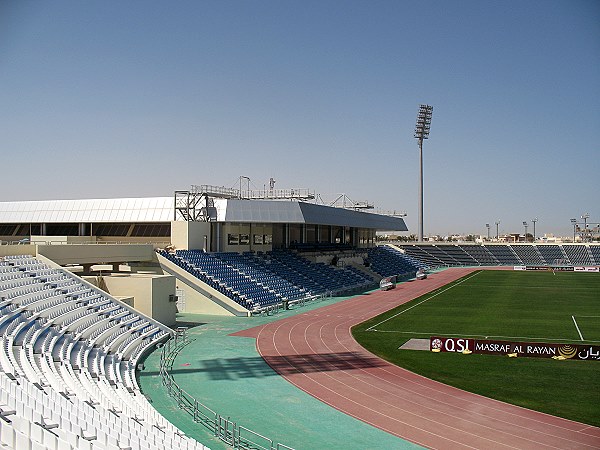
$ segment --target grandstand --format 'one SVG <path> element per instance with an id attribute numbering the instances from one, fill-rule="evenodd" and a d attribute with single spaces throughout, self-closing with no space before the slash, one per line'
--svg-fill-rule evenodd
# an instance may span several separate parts
<path id="1" fill-rule="evenodd" d="M 470 266 L 518 265 L 553 266 L 600 265 L 600 246 L 593 244 L 493 244 L 487 245 L 465 244 L 441 244 L 400 244 L 394 245 L 400 250 L 431 267 Z"/>
<path id="2" fill-rule="evenodd" d="M 170 329 L 136 312 L 126 305 L 66 271 L 29 255 L 4 256 L 0 261 L 0 333 L 3 339 L 0 354 L 0 383 L 2 387 L 0 402 L 0 439 L 4 448 L 21 449 L 131 449 L 168 448 L 205 449 L 203 445 L 186 436 L 156 412 L 139 390 L 135 374 L 137 362 L 145 354 L 172 334 Z"/>
<path id="3" fill-rule="evenodd" d="M 515 245 L 511 247 L 515 253 L 519 258 L 523 264 L 528 265 L 533 265 L 548 264 L 544 260 L 542 256 L 535 245 Z"/>
<path id="4" fill-rule="evenodd" d="M 90 279 L 97 275 L 97 266 L 107 264 L 113 267 L 104 268 L 104 274 L 124 275 L 135 271 L 173 276 L 176 281 L 175 291 L 171 293 L 181 311 L 216 314 L 243 315 L 264 310 L 278 304 L 326 295 L 335 295 L 372 288 L 378 280 L 379 274 L 364 269 L 367 248 L 375 246 L 375 231 L 385 229 L 408 230 L 402 218 L 305 202 L 312 197 L 307 190 L 268 191 L 259 195 L 215 186 L 193 186 L 191 191 L 176 191 L 174 197 L 135 198 L 9 202 L 0 203 L 0 240 L 14 243 L 29 242 L 40 246 L 40 253 L 55 256 L 57 244 L 79 245 L 102 244 L 146 244 L 160 250 L 154 257 L 144 257 L 142 268 L 139 260 L 116 250 L 110 256 L 98 250 L 95 258 L 67 257 L 61 254 L 61 264 L 72 263 L 82 266 L 82 275 Z M 159 298 L 145 311 L 170 326 L 169 315 L 174 322 L 174 312 L 160 314 L 166 307 L 157 305 Z M 103 278 L 120 294 L 126 290 L 117 288 L 117 278 Z M 119 279 L 120 286 L 127 282 Z"/>
<path id="5" fill-rule="evenodd" d="M 489 246 L 485 246 L 488 250 L 498 261 L 499 265 L 520 265 L 524 263 L 517 255 L 510 245 L 491 245 Z"/>
<path id="6" fill-rule="evenodd" d="M 591 255 L 592 261 L 593 259 L 593 264 L 598 265 L 600 265 L 600 246 L 598 245 L 590 245 L 589 247 L 589 251 Z"/>
<path id="7" fill-rule="evenodd" d="M 212 186 L 194 186 L 191 191 L 176 191 L 175 197 L 133 198 L 89 200 L 18 202 L 0 203 L 0 240 L 17 243 L 28 241 L 39 246 L 40 253 L 56 259 L 56 244 L 68 244 L 72 250 L 78 244 L 147 244 L 158 250 L 155 256 L 139 259 L 116 250 L 109 257 L 106 250 L 98 251 L 96 257 L 61 257 L 61 264 L 75 263 L 82 267 L 82 275 L 92 282 L 97 273 L 92 267 L 108 263 L 111 267 L 103 273 L 122 275 L 136 271 L 175 278 L 175 288 L 169 295 L 176 300 L 178 311 L 233 315 L 245 315 L 265 311 L 272 307 L 327 295 L 339 295 L 372 288 L 382 276 L 395 275 L 403 279 L 419 268 L 502 265 L 597 264 L 600 258 L 596 245 L 506 244 L 487 245 L 426 243 L 397 245 L 398 254 L 375 251 L 375 231 L 384 229 L 407 230 L 402 218 L 309 203 L 302 200 L 312 197 L 301 190 L 292 190 L 288 193 L 265 192 L 260 195 Z M 143 312 L 170 326 L 174 321 L 174 308 L 167 313 L 157 294 Z M 99 281 L 113 288 L 116 295 L 124 294 L 125 279 L 104 277 Z M 134 301 L 139 303 L 144 294 L 139 294 Z"/>
<path id="8" fill-rule="evenodd" d="M 548 245 L 543 245 L 535 246 L 543 259 L 545 264 L 552 265 L 559 263 L 562 261 L 570 261 L 565 252 L 559 245 L 554 245 L 546 244 Z"/>
<path id="9" fill-rule="evenodd" d="M 336 267 L 319 262 L 315 263 L 289 250 L 274 250 L 270 252 L 257 254 L 219 253 L 208 254 L 197 250 L 179 250 L 172 254 L 163 250 L 160 254 L 210 286 L 251 311 L 259 311 L 265 307 L 285 302 L 292 304 L 298 301 L 325 295 L 339 295 L 362 291 L 376 286 L 374 276 L 349 264 L 342 267 Z M 367 253 L 372 261 L 371 269 L 380 277 L 392 274 L 405 276 L 416 273 L 416 263 L 395 250 L 380 250 L 373 248 Z"/>
<path id="10" fill-rule="evenodd" d="M 171 448 L 205 449 L 154 410 L 139 389 L 135 374 L 146 355 L 174 336 L 175 311 L 238 316 L 264 314 L 315 299 L 349 295 L 374 289 L 382 277 L 395 276 L 400 280 L 413 279 L 418 270 L 463 266 L 508 266 L 600 265 L 600 245 L 591 244 L 405 244 L 376 246 L 376 230 L 407 230 L 401 218 L 308 203 L 293 198 L 286 201 L 235 197 L 236 192 L 206 187 L 187 196 L 184 206 L 180 197 L 0 203 L 0 316 L 0 386 L 0 442 L 5 448 L 35 450 L 44 448 L 106 450 Z"/>
<path id="11" fill-rule="evenodd" d="M 408 277 L 413 278 L 419 269 L 426 269 L 427 265 L 405 254 L 390 246 L 379 246 L 368 249 L 368 260 L 370 268 L 382 277 L 397 276 L 397 281 Z"/>
<path id="12" fill-rule="evenodd" d="M 566 258 L 572 262 L 572 264 L 585 265 L 594 265 L 593 257 L 591 251 L 589 247 L 584 245 L 563 245 L 562 247 L 566 256 Z"/>
<path id="13" fill-rule="evenodd" d="M 0 203 L 0 276 L 0 333 L 3 339 L 0 354 L 0 428 L 0 441 L 6 449 L 154 449 L 159 448 L 196 449 L 205 448 L 158 414 L 140 391 L 136 379 L 137 364 L 145 355 L 174 335 L 172 330 L 140 311 L 171 325 L 175 321 L 172 299 L 185 298 L 177 303 L 180 310 L 223 314 L 246 315 L 272 306 L 323 296 L 362 291 L 375 287 L 377 272 L 354 266 L 374 243 L 376 229 L 390 228 L 406 231 L 403 219 L 295 201 L 246 200 L 209 188 L 215 196 L 203 199 L 209 206 L 197 217 L 171 197 Z M 106 292 L 117 292 L 126 304 Z"/>
<path id="14" fill-rule="evenodd" d="M 330 264 L 312 262 L 309 257 L 315 258 L 324 253 L 314 248 L 295 251 L 280 249 L 266 252 L 224 253 L 208 253 L 197 250 L 178 250 L 172 253 L 159 249 L 159 254 L 197 278 L 200 283 L 206 284 L 252 312 L 257 312 L 269 306 L 287 302 L 291 304 L 300 299 L 307 299 L 326 294 L 333 295 L 368 289 L 381 277 L 395 275 L 400 279 L 412 277 L 419 268 L 458 266 L 538 265 L 542 266 L 573 265 L 583 261 L 591 265 L 596 264 L 589 246 L 584 245 L 563 247 L 559 245 L 508 244 L 474 245 L 409 244 L 394 246 L 379 246 L 356 252 L 357 260 L 342 267 L 335 267 Z M 574 262 L 570 260 L 567 252 L 578 252 Z M 338 254 L 343 256 L 342 250 Z"/>
<path id="15" fill-rule="evenodd" d="M 465 245 L 461 248 L 472 257 L 478 264 L 487 265 L 496 265 L 500 264 L 498 260 L 491 252 L 487 247 L 478 245 Z"/>

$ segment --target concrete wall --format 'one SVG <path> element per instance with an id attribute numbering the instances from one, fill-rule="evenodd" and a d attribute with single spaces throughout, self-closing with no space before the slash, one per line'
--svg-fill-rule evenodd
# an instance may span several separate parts
<path id="1" fill-rule="evenodd" d="M 158 255 L 158 259 L 166 273 L 170 273 L 176 277 L 176 288 L 182 290 L 185 296 L 185 312 L 207 314 L 245 316 L 250 315 L 247 310 L 223 294 L 203 282 L 161 255 Z"/>
<path id="2" fill-rule="evenodd" d="M 0 245 L 0 256 L 28 255 L 35 256 L 37 255 L 37 245 L 26 244 L 24 245 Z"/>
<path id="3" fill-rule="evenodd" d="M 192 249 L 210 251 L 209 247 L 211 242 L 211 224 L 208 222 L 195 222 L 175 221 L 171 223 L 171 244 L 177 249 Z"/>
<path id="4" fill-rule="evenodd" d="M 156 262 L 156 258 L 153 246 L 137 244 L 125 245 L 110 244 L 86 245 L 72 244 L 74 245 L 38 245 L 38 252 L 43 255 L 61 265 L 72 264 L 85 264 L 122 263 L 132 261 L 137 262 L 141 261 L 150 262 Z"/>
<path id="5" fill-rule="evenodd" d="M 235 314 L 221 306 L 217 301 L 217 296 L 212 294 L 206 290 L 201 290 L 191 282 L 183 278 L 177 277 L 176 288 L 182 291 L 185 298 L 185 310 L 181 312 L 201 314 L 220 315 L 234 316 L 243 314 Z"/>
<path id="6" fill-rule="evenodd" d="M 177 307 L 175 294 L 176 292 L 176 278 L 169 275 L 155 276 L 145 275 L 151 277 L 152 281 L 152 300 L 151 305 L 152 313 L 152 317 L 156 320 L 162 323 L 166 323 L 175 324 L 176 319 Z M 169 301 L 171 296 L 173 301 Z M 143 276 L 141 275 L 133 275 L 136 276 Z"/>
<path id="7" fill-rule="evenodd" d="M 174 325 L 176 320 L 176 302 L 169 302 L 169 295 L 175 295 L 175 277 L 166 275 L 138 274 L 129 275 L 113 274 L 108 276 L 96 277 L 84 277 L 85 280 L 104 290 L 109 294 L 115 297 L 129 297 L 133 299 L 132 307 L 136 310 L 152 318 L 165 325 L 170 326 Z"/>
<path id="8" fill-rule="evenodd" d="M 125 297 L 120 296 L 118 297 L 114 297 L 118 300 L 131 307 L 132 309 L 134 306 L 134 297 L 129 296 L 125 296 Z"/>

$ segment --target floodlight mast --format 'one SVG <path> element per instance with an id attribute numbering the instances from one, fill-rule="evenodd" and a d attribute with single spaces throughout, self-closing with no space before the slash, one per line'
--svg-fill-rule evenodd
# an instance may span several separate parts
<path id="1" fill-rule="evenodd" d="M 423 140 L 428 139 L 429 135 L 433 109 L 433 106 L 421 104 L 418 111 L 414 137 L 418 139 L 420 167 L 419 186 L 418 224 L 417 237 L 419 242 L 423 242 L 424 229 L 423 224 Z"/>

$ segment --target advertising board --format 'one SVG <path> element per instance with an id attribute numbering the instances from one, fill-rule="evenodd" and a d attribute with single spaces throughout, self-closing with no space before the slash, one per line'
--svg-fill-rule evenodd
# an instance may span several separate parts
<path id="1" fill-rule="evenodd" d="M 519 356 L 545 358 L 561 357 L 565 359 L 584 360 L 600 360 L 600 346 L 594 345 L 568 344 L 529 342 L 501 341 L 497 340 L 449 337 L 434 336 L 430 338 L 430 350 L 445 352 L 456 352 L 461 353 L 466 351 L 478 354 L 491 354 L 500 355 L 515 354 Z"/>

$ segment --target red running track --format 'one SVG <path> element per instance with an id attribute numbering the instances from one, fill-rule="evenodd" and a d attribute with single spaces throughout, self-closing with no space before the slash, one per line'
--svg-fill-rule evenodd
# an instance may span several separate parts
<path id="1" fill-rule="evenodd" d="M 600 428 L 590 426 L 512 405 L 467 392 L 426 378 L 386 362 L 365 350 L 353 339 L 350 329 L 355 325 L 468 274 L 475 269 L 450 269 L 429 276 L 428 280 L 403 284 L 394 291 L 378 291 L 234 334 L 257 339 L 257 349 L 266 362 L 291 383 L 318 399 L 345 413 L 399 437 L 426 447 L 438 449 L 502 449 L 506 448 L 531 449 L 600 449 Z"/>

